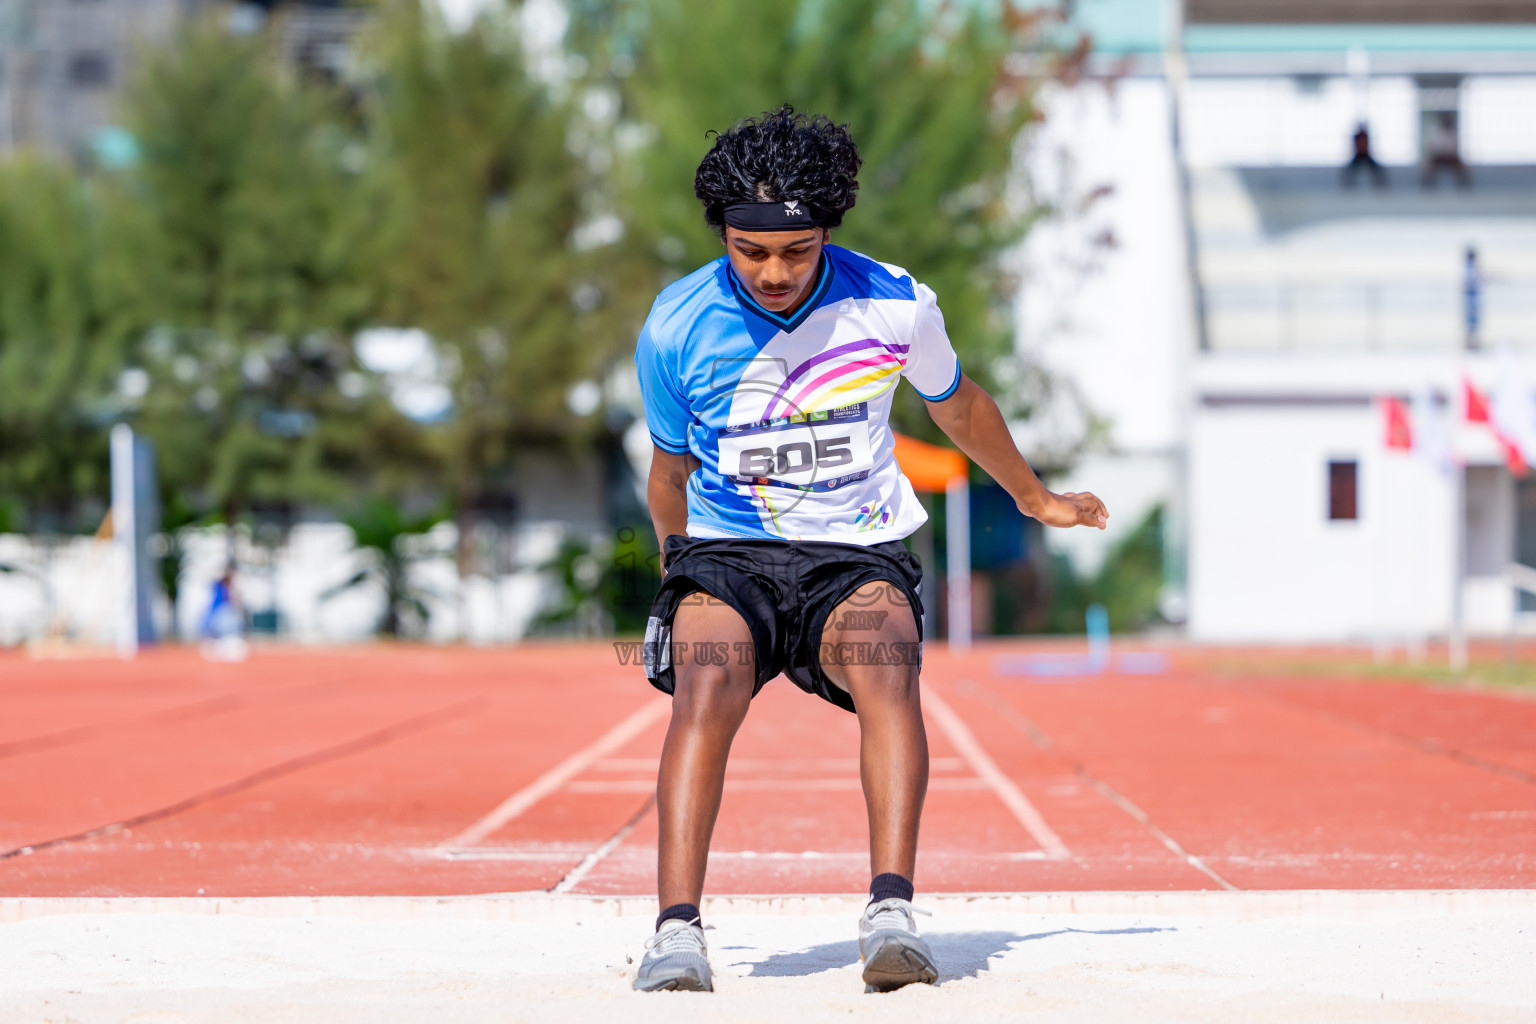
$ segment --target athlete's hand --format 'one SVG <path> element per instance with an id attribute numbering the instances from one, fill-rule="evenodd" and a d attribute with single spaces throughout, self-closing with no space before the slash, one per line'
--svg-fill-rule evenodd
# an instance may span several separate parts
<path id="1" fill-rule="evenodd" d="M 1106 529 L 1108 512 L 1103 502 L 1090 492 L 1066 492 L 1058 494 L 1047 492 L 1047 497 L 1040 510 L 1032 512 L 1021 507 L 1021 511 L 1033 516 L 1046 525 L 1064 528 L 1083 526 L 1096 527 L 1101 530 Z"/>

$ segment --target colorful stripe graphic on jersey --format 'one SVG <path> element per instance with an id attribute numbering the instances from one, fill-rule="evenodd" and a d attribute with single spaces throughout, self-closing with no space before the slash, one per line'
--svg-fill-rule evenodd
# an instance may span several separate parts
<path id="1" fill-rule="evenodd" d="M 786 392 L 793 388 L 793 393 L 786 405 L 798 411 L 808 411 L 816 407 L 815 398 L 819 390 L 829 386 L 828 394 L 837 394 L 886 379 L 902 369 L 904 356 L 910 346 L 893 344 L 871 338 L 846 344 L 807 360 L 790 372 L 768 404 L 767 411 L 771 416 Z M 804 379 L 811 373 L 816 374 L 810 380 Z"/>
<path id="2" fill-rule="evenodd" d="M 905 376 L 922 396 L 938 401 L 953 393 L 960 371 L 933 294 L 904 271 L 835 246 L 826 246 L 817 282 L 806 302 L 789 319 L 762 309 L 745 293 L 723 257 L 670 286 L 659 296 L 640 336 L 636 355 L 648 427 L 658 448 L 671 453 L 691 452 L 702 464 L 688 482 L 688 534 L 697 537 L 775 537 L 871 544 L 902 538 L 923 523 L 925 514 L 894 460 L 889 417 L 896 383 Z"/>

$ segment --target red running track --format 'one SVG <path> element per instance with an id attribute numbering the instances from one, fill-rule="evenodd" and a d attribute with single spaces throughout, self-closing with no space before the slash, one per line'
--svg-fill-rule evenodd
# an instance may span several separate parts
<path id="1" fill-rule="evenodd" d="M 503 651 L 394 647 L 326 652 L 263 649 L 244 665 L 207 665 L 191 650 L 158 650 L 135 661 L 36 662 L 0 655 L 0 896 L 412 895 L 547 890 L 608 894 L 653 892 L 655 819 L 650 799 L 668 705 L 606 644 L 531 644 Z M 996 659 L 1019 646 L 982 646 L 963 659 L 931 647 L 922 679 L 934 763 L 916 881 L 926 891 L 1536 887 L 1536 700 L 1397 684 L 1204 674 L 1188 657 L 1173 675 L 1035 681 L 993 674 Z M 707 883 L 711 893 L 855 892 L 867 885 L 866 824 L 858 783 L 856 719 L 777 680 L 760 695 L 735 745 Z"/>

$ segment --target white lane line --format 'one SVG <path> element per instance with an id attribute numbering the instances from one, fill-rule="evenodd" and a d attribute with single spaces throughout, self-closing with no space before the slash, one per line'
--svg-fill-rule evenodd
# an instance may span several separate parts
<path id="1" fill-rule="evenodd" d="M 727 774 L 755 772 L 836 772 L 857 774 L 861 768 L 858 758 L 824 758 L 814 759 L 790 758 L 772 759 L 731 757 L 727 764 Z M 603 758 L 593 764 L 592 771 L 613 773 L 636 772 L 655 777 L 659 769 L 659 758 Z M 959 772 L 965 767 L 962 759 L 955 757 L 932 757 L 930 761 L 930 771 Z"/>
<path id="2" fill-rule="evenodd" d="M 734 779 L 727 775 L 724 788 L 726 792 L 805 792 L 862 791 L 862 785 L 859 778 L 840 778 Z M 612 780 L 583 780 L 569 782 L 565 792 L 590 794 L 645 793 L 654 791 L 657 785 L 653 779 Z M 966 790 L 991 788 L 987 781 L 979 778 L 946 778 L 929 779 L 928 790 Z"/>
<path id="3" fill-rule="evenodd" d="M 947 703 L 932 690 L 924 690 L 922 699 L 935 720 L 973 772 L 989 785 L 1050 860 L 1065 860 L 1071 857 L 1069 850 L 1011 778 L 1006 776 L 981 746 L 971 731 Z"/>
<path id="4" fill-rule="evenodd" d="M 1090 772 L 1082 762 L 1073 757 L 1074 770 L 1099 793 L 1135 820 L 1177 857 L 1230 891 L 1240 891 L 1196 856 L 1189 853 L 1167 833 L 1152 822 L 1144 810 L 1108 784 Z M 993 709 L 1022 731 L 1042 750 L 1053 751 L 1057 749 L 1055 743 L 1032 721 L 1017 710 L 1012 704 L 989 689 L 981 688 L 981 695 Z"/>
<path id="5" fill-rule="evenodd" d="M 848 860 L 868 862 L 868 851 L 825 852 L 818 851 L 710 851 L 709 856 L 711 861 L 726 859 L 734 860 L 801 861 L 816 860 Z M 970 861 L 1032 861 L 1049 859 L 1043 851 L 1033 850 L 1022 852 L 992 853 L 977 853 L 946 851 L 919 853 L 920 860 L 959 859 Z"/>
<path id="6" fill-rule="evenodd" d="M 781 861 L 835 860 L 868 861 L 868 851 L 761 851 L 747 850 L 745 851 L 710 851 L 709 856 L 710 860 L 758 860 Z"/>
<path id="7" fill-rule="evenodd" d="M 1204 863 L 1200 858 L 1188 852 L 1173 838 L 1150 820 L 1149 816 L 1140 807 L 1103 781 L 1082 770 L 1082 774 L 1098 792 L 1141 824 L 1173 854 L 1229 891 L 1238 891 L 1237 887 L 1229 882 Z"/>
<path id="8" fill-rule="evenodd" d="M 428 855 L 456 861 L 524 861 L 537 862 L 567 860 L 583 851 L 573 850 L 563 852 L 482 846 L 467 850 L 431 850 Z M 802 861 L 821 860 L 844 860 L 868 862 L 868 851 L 709 851 L 710 862 L 725 860 Z M 920 854 L 924 860 L 1003 861 L 1039 861 L 1049 859 L 1043 851 L 1033 850 L 1020 852 L 986 853 L 947 850 Z M 622 834 L 611 838 L 604 846 L 585 854 L 582 864 L 588 864 L 582 876 L 617 847 L 635 826 L 627 824 Z M 557 886 L 554 891 L 568 891 Z M 572 871 L 582 870 L 582 865 Z M 581 880 L 577 878 L 570 886 Z"/>
<path id="9" fill-rule="evenodd" d="M 555 792 L 597 760 L 616 751 L 670 711 L 672 701 L 667 697 L 657 697 L 632 713 L 591 744 L 570 756 L 529 784 L 509 797 L 483 817 L 458 834 L 445 841 L 442 846 L 449 849 L 473 846 L 506 825 L 543 799 Z"/>
<path id="10" fill-rule="evenodd" d="M 568 893 L 577 885 L 610 853 L 626 838 L 655 806 L 656 799 L 654 793 L 633 816 L 605 842 L 588 854 L 563 878 L 550 891 L 554 893 Z"/>
<path id="11" fill-rule="evenodd" d="M 567 862 L 573 857 L 585 855 L 586 847 L 564 851 L 542 850 L 529 850 L 489 847 L 478 847 L 473 849 L 463 849 L 437 848 L 428 852 L 430 856 L 453 861 L 467 860 L 482 861 L 562 861 Z"/>

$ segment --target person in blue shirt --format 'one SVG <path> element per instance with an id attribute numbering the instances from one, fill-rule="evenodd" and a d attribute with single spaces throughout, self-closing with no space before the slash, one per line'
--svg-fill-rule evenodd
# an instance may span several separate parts
<path id="1" fill-rule="evenodd" d="M 1091 493 L 1052 493 L 1041 484 L 1017 449 L 995 402 L 963 373 L 945 330 L 936 295 L 904 269 L 831 244 L 829 235 L 855 203 L 861 159 L 847 127 L 784 106 L 720 132 L 696 172 L 695 192 L 726 253 L 662 291 L 641 330 L 635 357 L 654 454 L 648 482 L 648 505 L 662 550 L 663 580 L 651 611 L 645 647 L 647 677 L 674 701 L 658 777 L 660 915 L 633 984 L 638 990 L 713 990 L 699 906 L 730 745 L 756 693 L 776 675 L 858 716 L 874 879 L 859 931 L 866 987 L 880 991 L 937 979 L 937 968 L 911 917 L 918 824 L 928 778 L 928 751 L 919 701 L 921 566 L 901 541 L 927 518 L 894 458 L 890 415 L 894 391 L 903 378 L 925 399 L 932 418 L 960 449 L 1005 487 L 1023 513 L 1054 527 L 1106 527 L 1106 506 Z"/>

